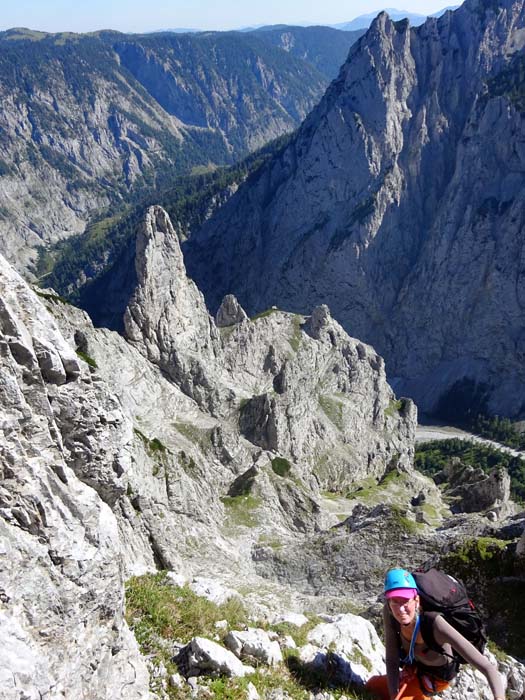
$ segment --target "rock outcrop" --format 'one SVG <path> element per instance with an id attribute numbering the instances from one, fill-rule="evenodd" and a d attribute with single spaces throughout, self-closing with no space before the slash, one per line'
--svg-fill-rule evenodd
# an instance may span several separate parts
<path id="1" fill-rule="evenodd" d="M 525 381 L 522 358 L 522 247 L 524 167 L 521 79 L 525 11 L 521 0 L 467 0 L 460 8 L 412 29 L 407 22 L 394 23 L 382 12 L 365 35 L 354 45 L 341 72 L 286 149 L 257 172 L 187 245 L 187 268 L 215 310 L 224 294 L 233 292 L 250 315 L 274 305 L 303 313 L 324 302 L 347 331 L 373 345 L 384 358 L 396 390 L 413 397 L 424 412 L 435 408 L 441 396 L 457 381 L 466 378 L 488 386 L 489 410 L 506 415 L 520 415 Z"/>
<path id="2" fill-rule="evenodd" d="M 130 341 L 141 350 L 146 357 L 161 368 L 172 380 L 201 405 L 209 403 L 210 408 L 219 401 L 213 378 L 220 342 L 217 330 L 206 309 L 203 297 L 193 282 L 187 278 L 178 238 L 165 211 L 159 207 L 151 207 L 147 212 L 143 225 L 137 234 L 135 265 L 137 286 L 124 315 L 125 334 Z"/>
<path id="3" fill-rule="evenodd" d="M 510 476 L 505 469 L 494 469 L 488 474 L 479 469 L 462 465 L 459 460 L 452 460 L 438 477 L 449 483 L 446 490 L 447 496 L 455 502 L 452 507 L 455 512 L 477 512 L 491 509 L 496 510 L 503 508 L 509 509 L 510 493 Z"/>
<path id="4" fill-rule="evenodd" d="M 151 207 L 137 239 L 135 266 L 137 285 L 124 317 L 126 336 L 135 346 L 202 407 L 217 415 L 226 416 L 237 408 L 240 433 L 251 443 L 270 453 L 295 463 L 300 474 L 307 482 L 313 473 L 322 488 L 340 488 L 368 476 L 379 478 L 391 467 L 410 469 L 412 457 L 412 444 L 416 419 L 415 407 L 410 400 L 397 401 L 386 381 L 383 360 L 369 347 L 349 337 L 331 317 L 327 307 L 316 308 L 309 319 L 271 309 L 252 321 L 248 320 L 234 299 L 226 299 L 220 309 L 238 322 L 223 329 L 222 337 L 208 313 L 202 296 L 192 281 L 187 278 L 178 239 L 165 212 L 159 207 Z"/>
<path id="5" fill-rule="evenodd" d="M 2 599 L 0 683 L 2 697 L 8 699 L 51 697 L 148 698 L 148 675 L 136 643 L 123 620 L 123 564 L 117 520 L 110 507 L 120 491 L 122 426 L 123 418 L 116 405 L 98 405 L 95 413 L 87 396 L 96 389 L 88 369 L 62 337 L 52 317 L 14 271 L 0 257 L 0 328 L 1 370 L 0 379 L 1 429 L 0 538 L 3 557 L 0 566 L 0 584 Z M 114 472 L 111 480 L 106 478 L 107 471 Z"/>
<path id="6" fill-rule="evenodd" d="M 275 617 L 290 597 L 315 595 L 318 607 L 350 593 L 354 601 L 371 601 L 381 586 L 377 581 L 389 557 L 395 559 L 408 549 L 420 560 L 433 556 L 449 535 L 428 536 L 429 526 L 414 517 L 436 501 L 431 482 L 411 470 L 415 409 L 410 401 L 397 401 L 385 378 L 383 362 L 373 349 L 349 337 L 322 306 L 306 318 L 274 309 L 258 318 L 217 329 L 193 283 L 187 279 L 177 239 L 164 212 L 154 207 L 148 214 L 137 261 L 137 285 L 127 320 L 136 338 L 131 342 L 106 329 L 95 329 L 84 313 L 62 302 L 50 289 L 35 295 L 2 258 L 0 269 L 0 399 L 2 406 L 0 513 L 1 544 L 8 557 L 0 568 L 2 604 L 0 687 L 7 699 L 18 700 L 20 687 L 32 699 L 44 694 L 146 699 L 149 695 L 147 670 L 123 618 L 124 579 L 157 568 L 171 569 L 178 581 L 186 570 L 195 575 L 192 587 L 211 596 L 210 572 L 223 576 L 222 594 L 229 596 L 241 582 L 256 587 L 249 599 L 256 601 L 263 573 L 268 604 L 255 603 Z M 319 530 L 338 520 L 324 509 L 320 490 L 349 490 L 352 499 L 378 482 L 399 487 L 407 506 L 356 507 L 342 526 L 319 535 Z M 191 673 L 244 675 L 250 669 L 211 640 L 195 638 L 181 658 L 191 662 Z M 199 404 L 177 374 L 170 376 L 153 346 L 199 360 L 217 388 Z M 363 678 L 363 641 L 357 629 L 338 633 L 342 661 L 339 670 Z M 323 636 L 309 641 L 315 648 L 305 662 L 316 664 L 326 657 Z M 211 337 L 214 351 L 191 331 L 191 318 Z M 227 405 L 209 408 L 208 397 L 227 393 Z M 241 634 L 241 655 L 257 655 L 250 641 Z M 277 648 L 269 645 L 266 661 L 278 664 Z M 409 506 L 415 494 L 426 496 Z M 155 269 L 162 286 L 152 279 Z"/>

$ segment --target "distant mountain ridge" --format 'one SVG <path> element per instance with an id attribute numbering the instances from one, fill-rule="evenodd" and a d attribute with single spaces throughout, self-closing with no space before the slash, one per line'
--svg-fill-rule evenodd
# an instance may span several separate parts
<path id="1" fill-rule="evenodd" d="M 393 8 L 386 8 L 382 11 L 386 12 L 393 21 L 399 21 L 407 18 L 412 26 L 419 26 L 425 22 L 428 17 L 433 17 L 438 18 L 448 11 L 452 11 L 458 8 L 458 6 L 449 6 L 435 13 L 428 15 L 419 14 Z M 367 29 L 380 11 L 373 12 L 361 15 L 348 22 L 330 25 L 335 28 L 345 31 L 353 31 Z"/>
<path id="2" fill-rule="evenodd" d="M 14 29 L 0 34 L 0 122 L 0 213 L 3 253 L 26 272 L 34 264 L 37 248 L 83 231 L 90 217 L 111 207 L 114 213 L 147 192 L 162 189 L 177 175 L 230 163 L 277 137 L 296 128 L 319 98 L 345 58 L 353 38 L 344 33 L 326 29 L 342 41 L 321 42 L 316 51 L 314 33 L 301 29 L 302 41 L 313 61 L 333 74 L 324 73 L 292 49 L 293 35 L 289 33 L 289 50 L 283 50 L 269 34 L 264 42 L 257 33 L 227 33 L 130 35 L 109 31 L 83 35 L 65 33 L 52 35 L 25 29 Z"/>

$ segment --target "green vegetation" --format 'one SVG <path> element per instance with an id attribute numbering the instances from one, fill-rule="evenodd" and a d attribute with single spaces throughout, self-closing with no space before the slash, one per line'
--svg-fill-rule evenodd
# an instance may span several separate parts
<path id="1" fill-rule="evenodd" d="M 487 473 L 496 468 L 504 468 L 508 471 L 511 478 L 511 495 L 514 500 L 525 503 L 525 460 L 519 457 L 515 457 L 500 450 L 465 440 L 455 439 L 441 440 L 417 444 L 415 458 L 415 466 L 422 472 L 432 477 L 442 470 L 454 457 L 459 458 L 462 464 L 481 468 Z"/>
<path id="2" fill-rule="evenodd" d="M 351 237 L 355 230 L 364 224 L 373 213 L 376 205 L 376 193 L 361 201 L 355 208 L 349 220 L 344 229 L 337 230 L 333 236 L 330 243 L 330 249 L 337 249 L 343 244 L 346 239 Z"/>
<path id="3" fill-rule="evenodd" d="M 436 416 L 455 425 L 471 426 L 473 422 L 478 415 L 486 415 L 488 411 L 487 407 L 490 389 L 486 384 L 478 382 L 470 378 L 466 377 L 455 382 L 452 387 L 445 392 L 440 398 L 437 408 L 435 412 Z"/>
<path id="4" fill-rule="evenodd" d="M 290 345 L 294 353 L 297 353 L 300 347 L 302 340 L 302 332 L 301 328 L 304 321 L 304 316 L 294 315 L 293 320 L 293 333 L 290 339 Z"/>
<path id="5" fill-rule="evenodd" d="M 174 423 L 174 426 L 178 432 L 199 448 L 204 452 L 210 449 L 211 445 L 211 429 L 198 426 L 192 423 L 188 423 L 179 421 Z"/>
<path id="6" fill-rule="evenodd" d="M 171 585 L 165 571 L 132 578 L 126 584 L 126 620 L 136 636 L 142 653 L 149 656 L 153 665 L 158 666 L 162 663 L 170 675 L 178 671 L 173 659 L 175 643 L 187 643 L 195 636 L 215 637 L 217 633 L 216 622 L 226 619 L 229 629 L 239 629 L 250 622 L 244 607 L 236 597 L 221 605 L 217 605 L 197 596 L 188 588 Z M 343 693 L 350 700 L 363 700 L 369 696 L 350 687 L 338 685 L 335 679 L 338 671 L 337 657 L 333 653 L 333 659 L 329 666 L 333 671 L 325 673 L 314 672 L 299 661 L 297 651 L 285 652 L 285 663 L 273 668 L 260 667 L 253 673 L 241 679 L 219 678 L 201 678 L 213 700 L 245 700 L 248 683 L 253 683 L 262 697 L 271 690 L 282 688 L 291 700 L 308 700 L 312 691 L 327 689 L 338 699 Z M 299 647 L 307 643 L 307 635 L 321 620 L 312 616 L 301 628 L 284 622 L 270 627 L 267 623 L 250 623 L 277 632 L 281 636 L 290 635 Z M 167 686 L 167 692 L 170 700 L 181 700 L 187 696 L 187 690 Z M 357 649 L 354 660 L 369 667 L 369 663 Z M 152 675 L 151 682 L 153 691 L 157 690 L 159 681 Z"/>
<path id="7" fill-rule="evenodd" d="M 235 526 L 256 527 L 258 524 L 257 510 L 262 503 L 261 499 L 250 494 L 244 495 L 222 497 L 221 500 L 225 507 L 227 515 L 227 527 Z"/>
<path id="8" fill-rule="evenodd" d="M 501 71 L 487 82 L 488 97 L 506 96 L 521 113 L 525 112 L 525 57 L 520 53 Z"/>
<path id="9" fill-rule="evenodd" d="M 130 579 L 126 586 L 126 618 L 134 630 L 138 641 L 142 645 L 153 629 L 159 635 L 186 643 L 194 636 L 212 636 L 216 634 L 215 623 L 226 618 L 232 627 L 248 623 L 247 615 L 239 598 L 233 598 L 219 606 L 195 594 L 187 587 L 181 588 L 171 584 L 165 571 L 154 575 L 148 574 Z"/>
<path id="10" fill-rule="evenodd" d="M 290 462 L 286 458 L 276 457 L 271 460 L 271 467 L 274 473 L 281 477 L 285 477 L 289 476 L 292 466 Z"/>
<path id="11" fill-rule="evenodd" d="M 490 391 L 489 386 L 469 378 L 465 378 L 456 382 L 440 399 L 435 414 L 438 417 L 453 424 L 464 428 L 481 436 L 501 443 L 518 450 L 525 450 L 525 434 L 516 428 L 508 418 L 488 415 L 488 402 Z"/>
<path id="12" fill-rule="evenodd" d="M 253 322 L 265 318 L 278 311 L 278 310 L 275 306 L 257 314 L 250 319 Z"/>
<path id="13" fill-rule="evenodd" d="M 401 412 L 404 407 L 404 402 L 403 398 L 398 400 L 390 400 L 388 406 L 385 410 L 385 416 L 393 417 Z"/>
<path id="14" fill-rule="evenodd" d="M 388 528 L 392 531 L 399 533 L 414 534 L 421 528 L 421 525 L 413 520 L 407 517 L 405 510 L 397 506 L 391 506 L 391 513 L 388 524 Z"/>
<path id="15" fill-rule="evenodd" d="M 158 454 L 163 455 L 166 453 L 167 449 L 159 439 L 155 437 L 151 439 L 147 438 L 138 428 L 134 428 L 134 432 L 142 441 L 146 447 L 147 451 L 152 455 Z"/>
<path id="16" fill-rule="evenodd" d="M 98 368 L 97 362 L 86 353 L 78 349 L 77 348 L 76 353 L 77 355 L 91 367 L 94 369 Z"/>
<path id="17" fill-rule="evenodd" d="M 281 549 L 283 545 L 282 541 L 264 534 L 258 538 L 257 544 L 272 549 L 273 551 L 277 551 Z"/>
<path id="18" fill-rule="evenodd" d="M 344 409 L 342 401 L 330 395 L 319 395 L 318 400 L 323 411 L 329 419 L 340 431 L 344 431 Z"/>
<path id="19" fill-rule="evenodd" d="M 491 639 L 508 653 L 519 658 L 525 658 L 525 641 L 522 604 L 525 594 L 525 559 L 516 557 L 513 547 L 506 541 L 488 537 L 466 540 L 455 550 L 444 555 L 439 564 L 440 568 L 461 579 L 465 582 L 474 601 L 481 610 Z"/>
<path id="20" fill-rule="evenodd" d="M 273 156 L 285 148 L 293 135 L 288 134 L 273 141 L 233 166 L 220 168 L 191 176 L 187 175 L 171 178 L 169 184 L 158 185 L 125 195 L 128 201 L 134 198 L 138 202 L 132 209 L 118 201 L 112 203 L 111 216 L 100 215 L 92 220 L 84 233 L 59 242 L 47 249 L 40 248 L 36 271 L 37 277 L 75 303 L 84 304 L 83 300 L 89 293 L 89 286 L 104 275 L 116 262 L 135 238 L 137 227 L 144 217 L 147 207 L 157 203 L 164 207 L 172 220 L 177 222 L 184 236 L 188 236 L 201 227 L 209 214 L 210 203 L 218 201 L 223 203 L 228 199 L 230 188 L 253 176 Z M 76 283 L 84 274 L 89 281 L 82 288 Z"/>
<path id="21" fill-rule="evenodd" d="M 196 463 L 193 458 L 181 450 L 178 454 L 178 459 L 179 463 L 182 467 L 186 473 L 192 477 L 196 477 L 198 474 L 198 468 Z"/>
<path id="22" fill-rule="evenodd" d="M 446 555 L 442 558 L 441 564 L 446 571 L 454 570 L 458 576 L 467 578 L 473 575 L 471 574 L 480 567 L 484 574 L 492 577 L 506 574 L 501 564 L 503 563 L 502 555 L 508 543 L 498 539 L 487 537 L 480 537 L 480 538 L 468 540 L 465 542 L 453 552 Z"/>
<path id="23" fill-rule="evenodd" d="M 40 297 L 52 303 L 58 304 L 56 303 L 68 304 L 67 300 L 62 297 L 58 295 L 45 292 L 35 289 L 36 294 Z"/>

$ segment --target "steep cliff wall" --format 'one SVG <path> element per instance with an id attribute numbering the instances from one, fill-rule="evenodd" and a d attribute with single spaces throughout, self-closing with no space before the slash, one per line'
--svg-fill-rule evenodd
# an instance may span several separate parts
<path id="1" fill-rule="evenodd" d="M 288 148 L 259 172 L 258 178 L 244 185 L 187 246 L 188 270 L 215 309 L 224 293 L 233 292 L 252 314 L 273 304 L 298 312 L 326 302 L 336 318 L 350 333 L 372 344 L 385 356 L 388 372 L 396 387 L 414 397 L 423 410 L 433 409 L 444 390 L 464 376 L 489 385 L 491 410 L 519 415 L 525 383 L 522 356 L 522 247 L 524 167 L 521 69 L 525 27 L 524 3 L 510 0 L 495 3 L 469 0 L 460 8 L 413 30 L 406 22 L 392 23 L 384 13 L 350 51 L 349 59 L 317 108 L 311 113 Z"/>

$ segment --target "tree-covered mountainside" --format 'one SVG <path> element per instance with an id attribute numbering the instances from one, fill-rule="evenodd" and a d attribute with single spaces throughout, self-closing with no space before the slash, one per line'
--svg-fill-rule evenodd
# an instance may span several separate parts
<path id="1" fill-rule="evenodd" d="M 362 29 L 355 31 L 345 31 L 323 26 L 300 27 L 281 25 L 259 28 L 253 32 L 260 40 L 270 43 L 288 52 L 296 57 L 309 62 L 329 79 L 335 78 L 346 59 L 351 45 L 365 33 L 366 29 Z"/>
<path id="2" fill-rule="evenodd" d="M 525 503 L 525 460 L 521 457 L 511 455 L 496 448 L 459 439 L 454 438 L 447 440 L 437 440 L 419 444 L 416 449 L 415 460 L 415 467 L 427 475 L 434 476 L 441 471 L 454 459 L 459 460 L 462 465 L 480 468 L 487 473 L 497 467 L 501 467 L 507 470 L 511 479 L 511 495 L 514 500 Z"/>
<path id="3" fill-rule="evenodd" d="M 4 254 L 22 270 L 32 271 L 37 248 L 82 232 L 88 223 L 106 213 L 117 214 L 129 205 L 167 188 L 176 177 L 192 173 L 196 169 L 229 165 L 282 134 L 292 131 L 320 98 L 329 79 L 309 62 L 251 33 L 230 32 L 224 33 L 130 35 L 107 31 L 87 35 L 39 33 L 21 29 L 0 33 L 0 219 Z"/>
<path id="4" fill-rule="evenodd" d="M 45 250 L 41 249 L 36 269 L 41 286 L 54 288 L 63 297 L 87 310 L 96 323 L 102 325 L 113 325 L 108 318 L 106 284 L 114 274 L 114 267 L 123 264 L 122 258 L 129 243 L 134 241 L 138 224 L 143 219 L 145 210 L 153 203 L 159 203 L 166 209 L 175 225 L 181 240 L 189 238 L 194 230 L 198 229 L 217 207 L 221 206 L 235 191 L 239 184 L 254 174 L 261 165 L 285 147 L 291 136 L 285 135 L 271 142 L 235 165 L 214 170 L 176 178 L 170 187 L 153 195 L 145 196 L 141 202 L 114 215 L 100 218 L 91 222 L 84 232 L 57 243 Z"/>

